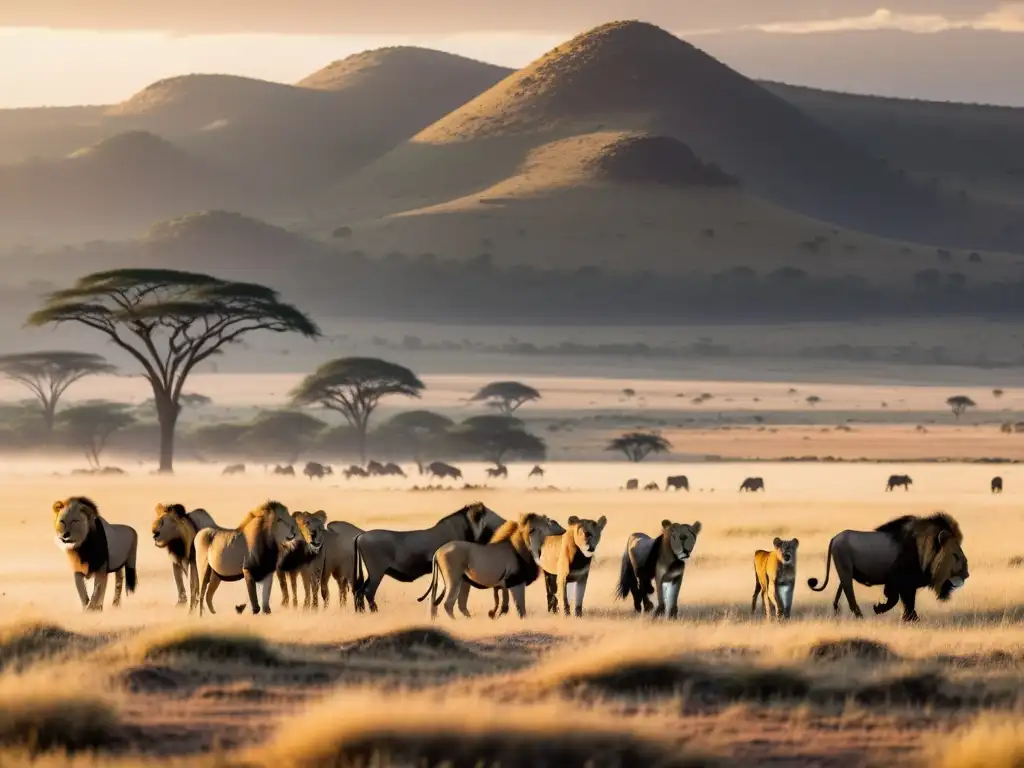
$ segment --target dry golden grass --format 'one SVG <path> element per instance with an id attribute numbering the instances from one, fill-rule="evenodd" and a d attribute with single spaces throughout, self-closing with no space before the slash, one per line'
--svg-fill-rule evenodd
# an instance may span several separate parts
<path id="1" fill-rule="evenodd" d="M 0 686 L 0 747 L 25 749 L 32 753 L 57 749 L 71 752 L 116 747 L 124 743 L 117 710 L 100 696 L 83 693 L 67 693 L 49 688 L 40 689 L 16 678 Z"/>
<path id="2" fill-rule="evenodd" d="M 995 716 L 989 715 L 980 718 L 966 728 L 943 739 L 930 752 L 926 761 L 929 768 L 1019 768 L 1024 765 L 1024 729 L 1019 716 L 1011 717 L 1003 715 Z"/>

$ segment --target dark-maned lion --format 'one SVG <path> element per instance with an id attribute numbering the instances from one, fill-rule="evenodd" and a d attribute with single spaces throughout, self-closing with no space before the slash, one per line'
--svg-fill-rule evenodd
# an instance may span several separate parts
<path id="1" fill-rule="evenodd" d="M 487 545 L 464 541 L 452 541 L 438 548 L 432 558 L 432 576 L 430 589 L 417 600 L 422 601 L 429 596 L 431 604 L 431 617 L 435 619 L 438 606 L 444 601 L 446 613 L 454 619 L 454 604 L 458 601 L 460 612 L 469 618 L 468 605 L 470 587 L 484 588 L 505 587 L 510 591 L 519 616 L 525 618 L 525 588 L 538 578 L 540 571 L 538 563 L 545 538 L 564 531 L 560 525 L 543 515 L 527 513 L 518 520 L 505 523 Z M 440 580 L 442 592 L 436 594 Z"/>
<path id="2" fill-rule="evenodd" d="M 177 588 L 179 606 L 187 602 L 194 608 L 199 592 L 199 580 L 195 557 L 194 540 L 199 530 L 208 527 L 216 527 L 215 520 L 204 510 L 200 508 L 187 513 L 182 504 L 157 504 L 155 509 L 156 517 L 152 526 L 153 543 L 159 548 L 166 549 L 171 560 L 173 577 Z M 189 593 L 185 591 L 184 578 L 187 572 L 189 579 Z"/>
<path id="3" fill-rule="evenodd" d="M 755 613 L 759 594 L 762 598 L 766 618 L 790 619 L 796 580 L 796 576 L 798 539 L 784 540 L 776 536 L 773 541 L 773 551 L 757 550 L 754 554 L 755 586 L 753 596 L 751 613 Z"/>
<path id="4" fill-rule="evenodd" d="M 833 537 L 827 551 L 825 580 L 819 588 L 817 578 L 808 579 L 808 586 L 817 593 L 827 588 L 832 562 L 835 566 L 839 583 L 833 605 L 834 611 L 838 614 L 840 597 L 845 593 L 849 607 L 856 617 L 863 617 L 852 590 L 854 580 L 866 586 L 883 585 L 885 600 L 873 606 L 876 614 L 886 613 L 902 601 L 904 621 L 916 621 L 918 617 L 915 608 L 916 594 L 919 589 L 930 586 L 941 600 L 947 600 L 955 589 L 962 588 L 969 576 L 968 563 L 962 548 L 963 537 L 958 523 L 944 512 L 927 517 L 905 516 L 889 522 L 869 532 L 846 530 Z"/>
<path id="5" fill-rule="evenodd" d="M 654 607 L 648 595 L 657 592 L 658 607 L 654 612 L 655 617 L 665 615 L 667 609 L 669 617 L 674 619 L 678 614 L 678 598 L 687 562 L 691 555 L 698 535 L 702 527 L 699 521 L 691 525 L 672 522 L 666 519 L 662 521 L 662 532 L 653 538 L 643 533 L 635 533 L 630 536 L 623 554 L 619 581 L 616 593 L 617 599 L 624 599 L 632 595 L 636 613 L 650 612 Z"/>
<path id="6" fill-rule="evenodd" d="M 52 508 L 56 533 L 55 540 L 58 547 L 66 553 L 73 572 L 75 585 L 83 608 L 92 611 L 102 611 L 106 587 L 110 573 L 115 573 L 114 607 L 119 607 L 123 585 L 130 592 L 134 592 L 137 585 L 136 561 L 138 542 L 137 532 L 130 526 L 109 523 L 101 517 L 95 503 L 86 497 L 71 497 L 65 500 L 53 502 Z M 91 597 L 87 594 L 85 582 L 87 578 L 93 578 L 93 592 Z"/>
<path id="7" fill-rule="evenodd" d="M 354 540 L 354 573 L 353 584 L 359 610 L 363 598 L 373 613 L 378 609 L 374 598 L 385 575 L 407 583 L 431 573 L 433 556 L 439 547 L 451 541 L 487 543 L 493 535 L 506 521 L 479 501 L 466 506 L 442 519 L 431 528 L 411 531 L 372 530 L 359 534 Z M 362 571 L 365 564 L 365 579 Z"/>
<path id="8" fill-rule="evenodd" d="M 195 538 L 196 559 L 200 580 L 199 611 L 202 616 L 205 607 L 214 614 L 213 597 L 221 582 L 245 580 L 252 611 L 255 615 L 260 612 L 260 603 L 257 597 L 256 584 L 262 587 L 263 612 L 269 614 L 273 578 L 279 559 L 289 550 L 296 546 L 301 539 L 297 524 L 285 506 L 275 501 L 268 501 L 245 516 L 236 529 L 216 527 L 202 529 Z M 240 613 L 244 605 L 235 607 Z"/>

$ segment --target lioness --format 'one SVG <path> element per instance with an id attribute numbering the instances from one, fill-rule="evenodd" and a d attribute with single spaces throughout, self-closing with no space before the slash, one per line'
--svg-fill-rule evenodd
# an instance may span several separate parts
<path id="1" fill-rule="evenodd" d="M 277 575 L 282 594 L 281 608 L 287 608 L 289 604 L 288 579 L 291 583 L 291 607 L 297 607 L 298 603 L 297 579 L 301 575 L 304 591 L 303 609 L 319 608 L 318 591 L 318 579 L 314 577 L 314 564 L 317 560 L 325 539 L 327 520 L 326 512 L 320 510 L 313 514 L 297 510 L 292 514 L 302 539 L 281 557 L 277 564 Z"/>
<path id="2" fill-rule="evenodd" d="M 74 576 L 74 580 L 83 608 L 92 611 L 102 611 L 106 587 L 110 572 L 115 574 L 114 608 L 120 605 L 122 587 L 126 586 L 128 592 L 134 592 L 137 584 L 136 561 L 138 542 L 137 532 L 131 526 L 111 524 L 100 516 L 96 504 L 86 497 L 71 497 L 65 500 L 53 502 L 52 509 L 55 517 L 56 545 L 67 554 Z M 93 592 L 91 598 L 86 591 L 85 578 L 93 578 Z"/>
<path id="3" fill-rule="evenodd" d="M 654 607 L 649 597 L 650 593 L 657 592 L 658 607 L 654 611 L 654 617 L 664 616 L 667 610 L 670 619 L 678 616 L 678 598 L 687 562 L 691 555 L 702 526 L 699 520 L 691 525 L 674 523 L 666 519 L 662 521 L 662 532 L 653 538 L 643 533 L 635 533 L 630 536 L 622 560 L 619 582 L 616 595 L 619 600 L 632 595 L 636 613 L 650 612 Z"/>
<path id="4" fill-rule="evenodd" d="M 431 585 L 427 592 L 417 600 L 422 601 L 429 596 L 431 601 L 431 617 L 435 619 L 438 605 L 444 600 L 446 613 L 453 619 L 456 600 L 462 614 L 469 618 L 468 599 L 470 587 L 487 588 L 502 586 L 510 589 L 519 617 L 525 617 L 525 587 L 535 581 L 540 572 L 538 564 L 545 538 L 565 531 L 560 525 L 544 515 L 528 513 L 498 529 L 490 543 L 480 544 L 464 541 L 451 541 L 438 548 L 433 556 Z M 439 597 L 437 591 L 439 577 L 444 582 Z"/>
<path id="5" fill-rule="evenodd" d="M 752 615 L 756 610 L 758 596 L 762 597 L 766 618 L 790 618 L 796 577 L 798 539 L 784 540 L 776 536 L 773 541 L 773 551 L 757 550 L 754 554 L 755 586 L 752 601 Z"/>

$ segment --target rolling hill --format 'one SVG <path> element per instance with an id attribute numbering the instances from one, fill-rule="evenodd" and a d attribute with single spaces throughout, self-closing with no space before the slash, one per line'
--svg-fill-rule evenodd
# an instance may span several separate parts
<path id="1" fill-rule="evenodd" d="M 853 95 L 775 83 L 763 83 L 765 88 L 788 101 L 872 155 L 886 159 L 892 166 L 904 169 L 927 183 L 937 183 L 950 193 L 958 195 L 962 190 L 972 197 L 1009 205 L 1024 212 L 1024 108 L 952 103 Z"/>
<path id="2" fill-rule="evenodd" d="M 643 22 L 619 22 L 601 26 L 560 46 L 450 114 L 343 182 L 324 208 L 349 211 L 352 218 L 370 218 L 436 206 L 473 195 L 489 196 L 483 192 L 519 175 L 532 152 L 556 142 L 608 131 L 636 131 L 678 140 L 740 181 L 745 191 L 772 204 L 835 225 L 896 239 L 968 247 L 996 247 L 1003 243 L 965 211 L 916 186 L 799 109 L 674 36 Z"/>
<path id="3" fill-rule="evenodd" d="M 161 138 L 146 132 L 134 131 L 116 135 L 95 145 L 75 152 L 64 159 L 32 162 L 0 167 L 0 206 L 6 214 L 0 222 L 0 240 L 30 242 L 68 242 L 115 237 L 126 231 L 136 231 L 159 217 L 187 212 L 232 196 L 232 188 L 218 172 Z"/>

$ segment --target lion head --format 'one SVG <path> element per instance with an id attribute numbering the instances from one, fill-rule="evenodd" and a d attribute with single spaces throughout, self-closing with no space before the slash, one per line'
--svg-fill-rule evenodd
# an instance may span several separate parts
<path id="1" fill-rule="evenodd" d="M 600 541 L 602 533 L 607 521 L 606 517 L 602 516 L 596 521 L 588 519 L 581 519 L 572 515 L 568 520 L 569 529 L 572 533 L 573 539 L 580 552 L 586 557 L 592 557 Z"/>
<path id="2" fill-rule="evenodd" d="M 470 527 L 473 542 L 486 543 L 491 540 L 495 532 L 506 523 L 505 519 L 487 507 L 481 502 L 474 502 L 458 511 L 465 515 Z"/>
<path id="3" fill-rule="evenodd" d="M 153 540 L 156 546 L 162 548 L 167 548 L 179 542 L 190 543 L 194 536 L 194 531 L 184 506 L 180 504 L 157 504 L 155 508 L 155 517 L 152 527 Z"/>
<path id="4" fill-rule="evenodd" d="M 320 510 L 314 513 L 298 511 L 293 514 L 298 529 L 309 550 L 314 554 L 319 552 L 325 540 L 327 527 L 327 515 L 325 511 Z"/>
<path id="5" fill-rule="evenodd" d="M 98 508 L 93 501 L 85 497 L 71 497 L 65 500 L 54 502 L 52 507 L 55 517 L 56 543 L 59 548 L 70 551 L 79 548 L 95 529 L 99 516 Z"/>
<path id="6" fill-rule="evenodd" d="M 781 563 L 786 566 L 796 565 L 797 549 L 800 541 L 796 538 L 789 540 L 784 540 L 776 536 L 773 540 L 773 547 Z"/>
<path id="7" fill-rule="evenodd" d="M 688 560 L 692 553 L 697 537 L 702 527 L 699 521 L 692 524 L 673 523 L 667 519 L 662 521 L 662 534 L 676 558 L 683 561 Z"/>
<path id="8" fill-rule="evenodd" d="M 236 529 L 250 534 L 261 533 L 265 540 L 273 542 L 278 549 L 292 549 L 303 540 L 297 524 L 285 505 L 275 501 L 268 501 L 259 507 L 249 512 Z"/>
<path id="9" fill-rule="evenodd" d="M 516 524 L 518 528 L 518 532 L 534 560 L 539 560 L 545 539 L 549 536 L 564 534 L 566 530 L 555 521 L 544 515 L 532 513 L 523 514 Z"/>
<path id="10" fill-rule="evenodd" d="M 938 513 L 930 517 L 917 519 L 909 527 L 909 532 L 916 546 L 922 568 L 930 574 L 930 585 L 940 600 L 947 600 L 956 589 L 963 587 L 969 576 L 968 562 L 962 548 L 963 535 L 957 522 L 950 516 L 944 513 Z"/>

